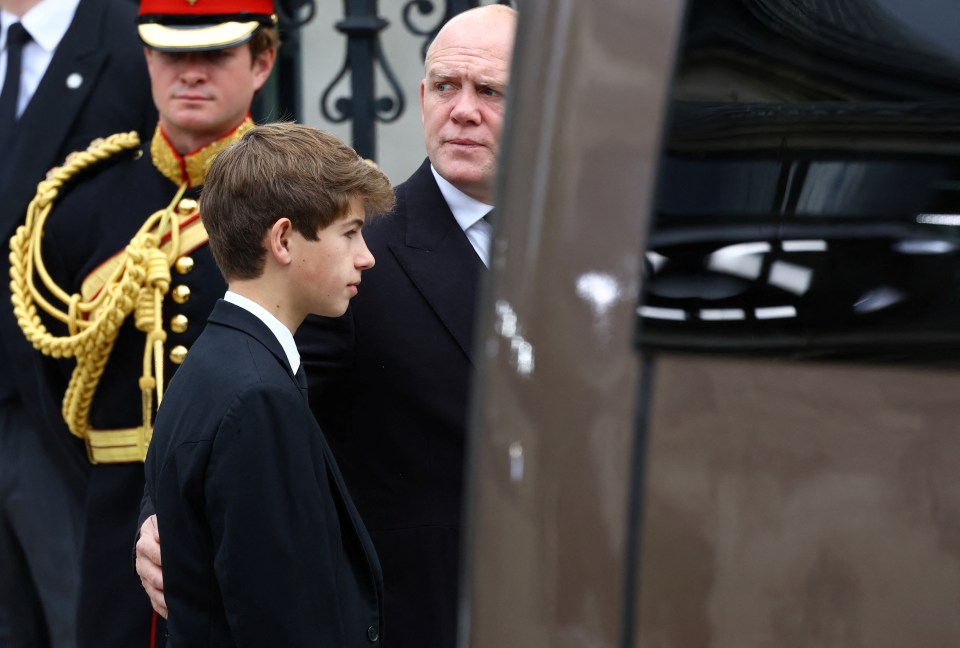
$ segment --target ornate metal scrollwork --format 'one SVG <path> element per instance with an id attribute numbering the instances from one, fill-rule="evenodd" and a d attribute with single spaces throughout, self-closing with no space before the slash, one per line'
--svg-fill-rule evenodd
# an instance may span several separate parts
<path id="1" fill-rule="evenodd" d="M 320 99 L 320 112 L 332 124 L 352 120 L 352 142 L 355 149 L 366 158 L 376 159 L 375 122 L 390 123 L 397 120 L 405 110 L 405 99 L 399 83 L 383 52 L 380 41 L 380 33 L 390 23 L 378 15 L 377 0 L 344 0 L 345 17 L 334 26 L 347 37 L 347 48 L 343 63 L 335 77 L 325 89 Z M 421 50 L 424 57 L 429 44 L 446 21 L 456 14 L 480 4 L 479 0 L 447 0 L 443 14 L 432 27 L 423 30 L 414 23 L 412 16 L 414 10 L 425 16 L 435 12 L 434 0 L 408 0 L 402 10 L 402 19 L 407 29 L 415 35 L 425 37 Z M 376 97 L 375 80 L 378 67 L 389 87 L 386 94 Z M 335 90 L 349 74 L 350 90 L 347 95 L 334 98 Z M 507 0 L 499 0 L 500 4 L 512 4 Z"/>
<path id="2" fill-rule="evenodd" d="M 377 15 L 377 0 L 345 0 L 346 17 L 335 25 L 336 29 L 347 36 L 347 50 L 342 66 L 334 79 L 323 92 L 320 103 L 320 111 L 326 119 L 334 123 L 352 120 L 353 147 L 363 156 L 376 159 L 375 122 L 390 123 L 399 118 L 405 107 L 405 99 L 395 75 L 385 57 L 380 42 L 379 32 L 388 26 L 389 22 Z M 375 77 L 378 66 L 389 87 L 388 94 L 376 97 Z M 332 99 L 335 89 L 349 73 L 351 82 L 350 95 Z"/>
<path id="3" fill-rule="evenodd" d="M 278 20 L 278 28 L 283 46 L 279 48 L 275 65 L 275 87 L 258 94 L 254 101 L 252 112 L 257 121 L 280 118 L 300 120 L 301 90 L 302 81 L 301 70 L 301 53 L 300 42 L 302 29 L 316 17 L 316 0 L 275 0 L 274 7 Z"/>
<path id="4" fill-rule="evenodd" d="M 424 37 L 424 41 L 421 47 L 421 58 L 425 58 L 430 44 L 443 25 L 452 17 L 468 9 L 480 6 L 480 0 L 447 0 L 443 15 L 430 28 L 424 29 L 417 26 L 412 17 L 414 10 L 422 16 L 427 16 L 435 11 L 436 5 L 433 0 L 408 0 L 402 10 L 402 17 L 405 27 L 414 35 Z M 511 4 L 509 0 L 498 0 L 498 4 Z"/>
<path id="5" fill-rule="evenodd" d="M 278 18 L 280 29 L 286 31 L 299 30 L 314 19 L 316 12 L 316 5 L 314 0 L 275 0 L 274 4 L 274 8 Z M 308 11 L 302 16 L 304 7 Z"/>
<path id="6" fill-rule="evenodd" d="M 446 12 L 433 26 L 428 29 L 420 29 L 414 22 L 411 15 L 415 9 L 422 16 L 426 16 L 434 12 L 436 5 L 430 0 L 409 0 L 404 6 L 402 10 L 402 16 L 403 22 L 408 31 L 416 36 L 425 37 L 421 49 L 421 57 L 425 58 L 426 52 L 430 43 L 442 25 L 448 20 L 449 7 Z"/>

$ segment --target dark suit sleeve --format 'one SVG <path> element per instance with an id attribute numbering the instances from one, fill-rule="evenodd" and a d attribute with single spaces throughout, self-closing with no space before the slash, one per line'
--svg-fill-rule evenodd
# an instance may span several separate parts
<path id="1" fill-rule="evenodd" d="M 240 396 L 222 422 L 214 443 L 205 485 L 206 507 L 214 548 L 214 570 L 221 592 L 227 621 L 237 646 L 332 646 L 344 644 L 336 594 L 336 570 L 342 550 L 336 507 L 330 493 L 326 463 L 319 445 L 310 436 L 320 434 L 299 391 L 264 384 Z"/>
<path id="2" fill-rule="evenodd" d="M 149 488 L 145 486 L 140 505 L 137 523 L 135 531 L 134 544 L 139 540 L 140 530 L 147 518 L 156 513 L 155 507 L 151 496 L 149 492 Z"/>

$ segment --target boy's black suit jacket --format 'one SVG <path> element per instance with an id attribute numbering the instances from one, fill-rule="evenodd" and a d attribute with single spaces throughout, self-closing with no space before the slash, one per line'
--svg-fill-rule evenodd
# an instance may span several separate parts
<path id="1" fill-rule="evenodd" d="M 308 318 L 296 336 L 310 381 L 311 405 L 331 444 L 352 495 L 374 541 L 384 572 L 388 646 L 392 648 L 451 648 L 455 642 L 466 419 L 473 360 L 473 329 L 478 280 L 485 268 L 444 200 L 427 161 L 404 183 L 396 188 L 397 203 L 394 212 L 369 223 L 363 233 L 376 261 L 374 268 L 364 272 L 360 288 L 345 317 L 338 319 Z"/>
<path id="2" fill-rule="evenodd" d="M 171 646 L 329 646 L 346 647 L 379 645 L 382 609 L 382 577 L 374 548 L 348 494 L 337 466 L 276 337 L 256 316 L 221 299 L 209 317 L 208 324 L 170 384 L 159 411 L 146 464 L 147 488 L 155 503 L 162 540 L 164 580 Z"/>
<path id="3" fill-rule="evenodd" d="M 0 271 L 5 286 L 8 282 L 7 242 L 24 219 L 27 207 L 36 193 L 37 186 L 51 167 L 61 164 L 68 153 L 86 148 L 93 139 L 122 131 L 138 130 L 142 137 L 151 134 L 157 121 L 142 46 L 136 31 L 136 4 L 127 0 L 82 0 L 42 79 L 7 142 L 0 142 L 0 234 L 4 251 Z M 6 292 L 0 312 L 0 364 L 20 369 L 0 373 L 0 400 L 19 392 L 67 482 L 81 493 L 88 464 L 83 443 L 68 433 L 60 413 L 60 403 L 52 402 L 32 368 L 35 352 L 18 328 Z M 111 196 L 102 196 L 105 205 L 110 206 Z"/>

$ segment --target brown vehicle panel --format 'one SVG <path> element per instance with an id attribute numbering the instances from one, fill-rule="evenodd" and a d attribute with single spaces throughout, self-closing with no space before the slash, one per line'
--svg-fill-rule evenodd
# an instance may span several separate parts
<path id="1" fill-rule="evenodd" d="M 637 370 L 631 343 L 641 267 L 640 256 L 660 145 L 664 109 L 683 3 L 671 0 L 606 2 L 600 12 L 591 1 L 525 2 L 521 8 L 498 204 L 502 205 L 493 253 L 492 276 L 479 338 L 486 353 L 476 391 L 482 404 L 475 415 L 464 610 L 460 646 L 521 647 L 616 646 L 620 632 L 619 600 L 624 578 L 625 521 Z"/>
<path id="2" fill-rule="evenodd" d="M 654 382 L 650 441 L 647 454 L 646 517 L 641 565 L 639 646 L 732 648 L 746 646 L 806 647 L 819 646 L 867 647 L 956 646 L 960 634 L 960 483 L 955 476 L 960 462 L 960 373 L 910 368 L 879 370 L 875 367 L 792 363 L 666 355 L 658 359 Z"/>

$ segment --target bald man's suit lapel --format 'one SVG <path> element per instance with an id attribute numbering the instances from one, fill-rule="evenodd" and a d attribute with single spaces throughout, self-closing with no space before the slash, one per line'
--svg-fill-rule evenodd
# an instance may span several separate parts
<path id="1" fill-rule="evenodd" d="M 472 357 L 474 313 L 478 279 L 484 267 L 439 190 L 428 164 L 424 163 L 420 171 L 411 177 L 397 197 L 404 203 L 398 206 L 398 213 L 417 214 L 416 218 L 406 218 L 405 240 L 389 243 L 388 248 L 411 283 L 416 286 L 437 317 L 444 325 L 466 356 Z"/>

